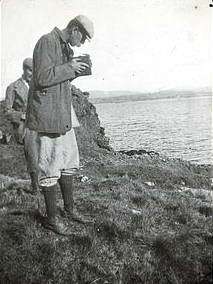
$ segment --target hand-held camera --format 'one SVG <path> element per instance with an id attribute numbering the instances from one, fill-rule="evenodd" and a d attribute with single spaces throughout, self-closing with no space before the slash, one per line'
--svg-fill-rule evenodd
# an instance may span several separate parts
<path id="1" fill-rule="evenodd" d="M 92 68 L 92 63 L 89 55 L 87 54 L 83 55 L 77 57 L 73 57 L 73 59 L 77 59 L 81 62 L 85 63 L 89 65 L 89 67 L 85 68 L 82 72 L 78 73 L 76 73 L 76 77 L 83 76 L 91 75 L 92 73 L 91 66 Z"/>

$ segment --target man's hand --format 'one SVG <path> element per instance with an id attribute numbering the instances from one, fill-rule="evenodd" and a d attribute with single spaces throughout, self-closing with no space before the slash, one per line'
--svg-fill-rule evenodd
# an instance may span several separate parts
<path id="1" fill-rule="evenodd" d="M 22 116 L 23 113 L 20 111 L 10 110 L 12 111 L 8 111 L 6 114 L 6 117 L 13 123 L 17 123 L 19 124 L 21 120 Z"/>
<path id="2" fill-rule="evenodd" d="M 22 113 L 21 118 L 21 120 L 26 120 L 26 113 Z"/>
<path id="3" fill-rule="evenodd" d="M 80 73 L 86 69 L 87 68 L 89 68 L 89 65 L 85 63 L 81 62 L 79 58 L 74 58 L 76 59 L 72 59 L 70 62 L 70 64 L 75 72 L 79 74 Z"/>

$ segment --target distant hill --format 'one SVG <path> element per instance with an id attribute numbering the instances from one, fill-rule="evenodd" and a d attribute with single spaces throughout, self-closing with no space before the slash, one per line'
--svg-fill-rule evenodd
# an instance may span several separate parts
<path id="1" fill-rule="evenodd" d="M 150 93 L 135 92 L 127 91 L 90 91 L 91 95 L 90 101 L 93 103 L 109 103 L 113 102 L 115 103 L 119 102 L 132 101 L 151 100 L 158 99 L 173 98 L 182 97 L 205 96 L 211 96 L 212 92 L 211 89 L 206 87 L 206 88 L 199 89 L 193 90 L 173 90 L 173 89 Z"/>
<path id="2" fill-rule="evenodd" d="M 97 90 L 93 90 L 95 91 L 90 91 L 91 97 L 93 98 L 112 97 L 123 96 L 134 95 L 138 95 L 142 94 L 142 93 L 138 91 L 139 92 L 129 91 L 121 90 L 109 91 Z"/>

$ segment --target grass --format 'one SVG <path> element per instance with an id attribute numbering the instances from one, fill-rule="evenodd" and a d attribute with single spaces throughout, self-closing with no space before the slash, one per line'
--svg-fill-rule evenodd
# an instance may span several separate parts
<path id="1" fill-rule="evenodd" d="M 37 197 L 26 194 L 23 187 L 29 187 L 29 181 L 18 179 L 4 178 L 3 186 L 0 192 L 0 283 L 28 284 L 45 283 L 97 283 L 123 284 L 142 283 L 211 283 L 213 237 L 211 192 L 208 174 L 208 167 L 199 167 L 177 160 L 163 160 L 156 156 L 127 157 L 119 154 L 94 153 L 93 157 L 84 161 L 84 167 L 79 176 L 75 180 L 75 206 L 81 214 L 94 220 L 94 224 L 86 225 L 71 223 L 73 234 L 69 237 L 62 237 L 47 231 L 42 227 L 41 223 L 44 212 L 44 203 L 42 193 Z M 58 191 L 58 207 L 62 207 L 61 197 Z M 80 176 L 88 176 L 88 181 L 83 183 Z M 150 187 L 146 182 L 153 182 Z"/>

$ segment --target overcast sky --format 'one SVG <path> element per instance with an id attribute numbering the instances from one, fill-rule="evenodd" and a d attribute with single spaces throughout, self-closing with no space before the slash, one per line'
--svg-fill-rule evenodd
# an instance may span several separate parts
<path id="1" fill-rule="evenodd" d="M 195 88 L 211 85 L 210 71 L 212 67 L 210 55 L 210 30 L 213 8 L 209 8 L 210 0 L 74 0 L 3 0 L 1 7 L 2 38 L 1 47 L 1 99 L 5 94 L 5 89 L 8 84 L 15 80 L 21 75 L 23 58 L 32 56 L 33 49 L 38 39 L 45 33 L 49 32 L 55 27 L 64 28 L 70 19 L 79 14 L 85 14 L 94 21 L 95 31 L 95 36 L 92 41 L 76 51 L 78 53 L 90 53 L 93 63 L 93 75 L 76 79 L 72 83 L 84 90 L 116 90 L 147 91 L 156 91 L 173 88 Z"/>

